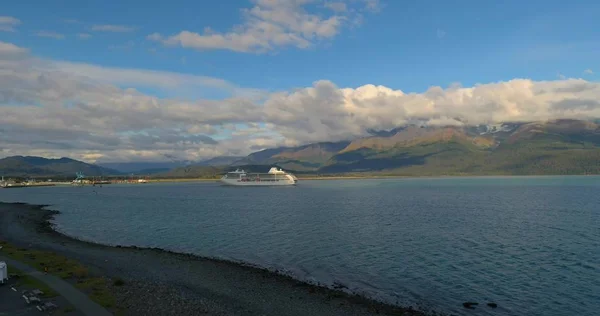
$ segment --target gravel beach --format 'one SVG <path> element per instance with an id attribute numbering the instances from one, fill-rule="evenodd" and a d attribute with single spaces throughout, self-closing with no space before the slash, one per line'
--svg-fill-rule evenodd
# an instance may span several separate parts
<path id="1" fill-rule="evenodd" d="M 274 272 L 237 263 L 160 250 L 131 247 L 107 246 L 77 240 L 54 231 L 48 221 L 58 212 L 49 210 L 42 206 L 13 203 L 0 203 L 0 238 L 16 246 L 51 251 L 80 262 L 88 267 L 92 273 L 112 278 L 119 277 L 125 280 L 125 285 L 115 289 L 117 304 L 127 310 L 127 315 L 332 315 L 427 315 L 421 311 L 379 303 L 359 296 L 301 282 Z"/>

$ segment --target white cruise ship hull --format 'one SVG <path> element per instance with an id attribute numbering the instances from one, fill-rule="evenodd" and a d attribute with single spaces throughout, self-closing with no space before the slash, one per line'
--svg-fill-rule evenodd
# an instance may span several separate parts
<path id="1" fill-rule="evenodd" d="M 271 181 L 243 181 L 239 179 L 225 178 L 226 179 L 221 178 L 220 182 L 226 185 L 237 186 L 284 186 L 295 185 L 296 181 L 293 179 L 279 179 Z"/>
<path id="2" fill-rule="evenodd" d="M 229 172 L 222 177 L 220 181 L 225 185 L 238 186 L 286 186 L 295 185 L 298 181 L 297 177 L 280 169 L 273 167 L 266 173 L 254 173 L 248 174 L 243 170 L 237 169 L 234 171 Z"/>

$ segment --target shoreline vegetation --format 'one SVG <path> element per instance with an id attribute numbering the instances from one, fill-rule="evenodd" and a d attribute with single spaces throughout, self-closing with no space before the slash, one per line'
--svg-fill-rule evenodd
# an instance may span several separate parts
<path id="1" fill-rule="evenodd" d="M 17 247 L 3 240 L 0 240 L 1 249 L 0 254 L 23 263 L 29 265 L 37 270 L 56 276 L 68 282 L 87 295 L 95 302 L 106 308 L 111 310 L 116 314 L 122 314 L 123 311 L 116 306 L 114 297 L 111 292 L 113 286 L 119 286 L 118 278 L 113 280 L 105 277 L 90 274 L 88 268 L 81 264 L 73 260 L 50 251 L 38 250 L 34 248 Z M 9 270 L 20 275 L 19 282 L 23 282 L 31 284 L 44 292 L 44 297 L 52 297 L 60 295 L 53 290 L 43 282 L 26 276 L 23 272 L 13 267 L 9 267 Z"/>
<path id="2" fill-rule="evenodd" d="M 0 242 L 3 254 L 32 265 L 39 269 L 48 268 L 48 272 L 68 280 L 116 315 L 192 315 L 196 314 L 219 315 L 402 315 L 410 316 L 441 315 L 425 307 L 403 307 L 384 303 L 350 292 L 340 283 L 331 287 L 299 281 L 278 271 L 273 271 L 243 263 L 174 252 L 157 248 L 142 248 L 134 246 L 104 245 L 75 239 L 56 231 L 50 221 L 60 212 L 47 209 L 48 205 L 35 205 L 0 202 Z"/>

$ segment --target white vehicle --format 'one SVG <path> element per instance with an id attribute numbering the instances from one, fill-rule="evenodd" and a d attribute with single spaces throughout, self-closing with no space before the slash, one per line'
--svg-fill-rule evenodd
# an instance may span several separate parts
<path id="1" fill-rule="evenodd" d="M 222 177 L 220 181 L 226 185 L 241 186 L 272 186 L 291 185 L 295 185 L 298 181 L 297 177 L 290 173 L 284 171 L 273 166 L 268 173 L 247 173 L 243 170 L 239 169 L 229 172 Z"/>
<path id="2" fill-rule="evenodd" d="M 4 261 L 0 261 L 0 283 L 4 284 L 7 279 L 8 281 L 8 270 L 7 265 Z"/>

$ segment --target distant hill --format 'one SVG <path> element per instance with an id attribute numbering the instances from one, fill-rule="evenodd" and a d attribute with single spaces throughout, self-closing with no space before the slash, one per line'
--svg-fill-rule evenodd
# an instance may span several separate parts
<path id="1" fill-rule="evenodd" d="M 11 177 L 61 176 L 75 176 L 76 172 L 81 172 L 88 176 L 102 176 L 117 175 L 121 173 L 116 170 L 102 167 L 68 158 L 50 159 L 32 156 L 13 156 L 0 159 L 0 175 Z"/>
<path id="2" fill-rule="evenodd" d="M 359 138 L 350 141 L 314 143 L 296 147 L 282 147 L 262 150 L 243 157 L 219 157 L 167 170 L 155 165 L 139 163 L 134 167 L 143 167 L 135 174 L 150 174 L 154 177 L 175 178 L 217 178 L 227 171 L 240 167 L 250 172 L 266 172 L 270 166 L 277 166 L 298 174 L 316 174 L 325 175 L 358 174 L 424 176 L 449 175 L 525 175 L 562 174 L 600 174 L 600 127 L 598 122 L 578 120 L 562 119 L 551 121 L 508 123 L 471 126 L 437 126 L 415 125 L 402 126 L 389 131 L 369 131 L 371 136 Z M 109 166 L 122 169 L 133 168 L 133 164 L 96 166 L 67 158 L 55 159 L 16 156 L 0 159 L 0 174 L 7 176 L 74 174 L 80 171 L 90 176 L 119 174 L 118 170 L 103 168 Z"/>
<path id="3" fill-rule="evenodd" d="M 217 178 L 225 171 L 225 167 L 206 166 L 200 165 L 189 165 L 191 166 L 178 167 L 168 171 L 158 173 L 152 176 L 154 177 L 159 178 Z"/>
<path id="4" fill-rule="evenodd" d="M 186 165 L 186 162 L 175 162 L 170 161 L 166 162 L 124 162 L 102 163 L 98 164 L 99 166 L 107 168 L 116 170 L 120 172 L 130 174 L 130 173 L 139 174 L 149 174 L 163 172 L 170 170 L 174 168 Z"/>
<path id="5" fill-rule="evenodd" d="M 592 122 L 573 120 L 553 120 L 555 121 L 499 125 L 488 128 L 458 127 L 422 127 L 412 126 L 401 130 L 390 136 L 376 136 L 357 139 L 335 155 L 317 171 L 321 173 L 371 172 L 404 175 L 466 175 L 489 174 L 600 174 L 600 130 L 598 125 Z"/>
<path id="6" fill-rule="evenodd" d="M 300 171 L 316 171 L 332 157 L 341 150 L 350 144 L 350 141 L 343 141 L 339 142 L 321 142 L 295 147 L 283 147 L 268 149 L 253 153 L 242 159 L 237 161 L 232 165 L 268 165 L 275 164 L 285 169 Z"/>
<path id="7" fill-rule="evenodd" d="M 562 119 L 542 122 L 511 122 L 496 124 L 472 126 L 428 126 L 416 125 L 402 126 L 389 131 L 368 131 L 372 136 L 365 137 L 346 142 L 309 144 L 303 146 L 267 149 L 251 154 L 233 165 L 261 164 L 266 165 L 278 165 L 290 171 L 319 174 L 349 174 L 360 173 L 417 176 L 425 175 L 500 175 L 557 174 L 600 174 L 600 128 L 597 122 L 578 120 Z"/>
<path id="8" fill-rule="evenodd" d="M 148 175 L 163 173 L 177 168 L 189 166 L 227 166 L 245 157 L 241 156 L 219 156 L 201 161 L 176 161 L 154 162 L 123 162 L 103 163 L 99 164 L 100 166 L 120 171 L 120 172 L 129 174 Z"/>
<path id="9" fill-rule="evenodd" d="M 232 164 L 244 158 L 243 156 L 219 156 L 213 158 L 201 161 L 195 164 L 195 165 L 208 166 L 227 166 Z"/>

